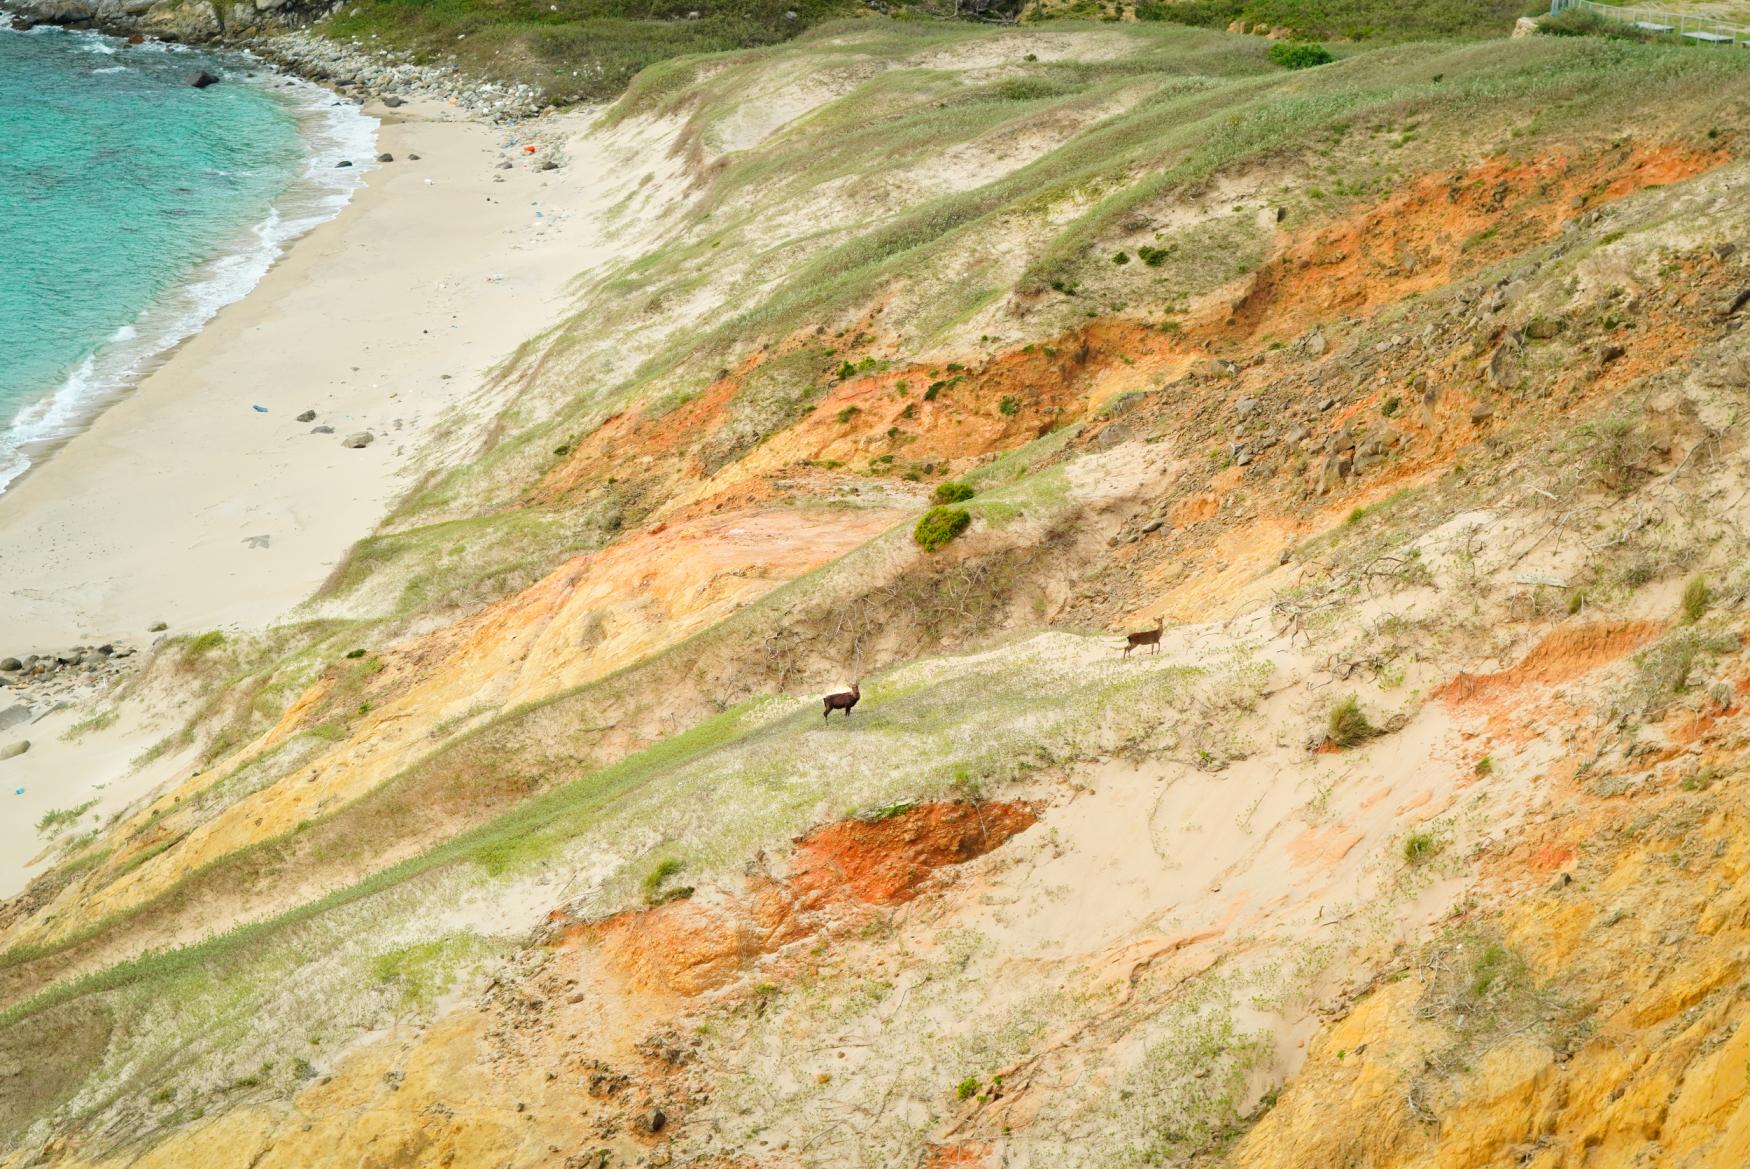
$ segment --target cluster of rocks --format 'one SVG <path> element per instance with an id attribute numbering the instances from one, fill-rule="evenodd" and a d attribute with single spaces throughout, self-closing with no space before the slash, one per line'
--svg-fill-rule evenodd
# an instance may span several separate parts
<path id="1" fill-rule="evenodd" d="M 342 440 L 342 446 L 349 449 L 362 449 L 375 441 L 375 435 L 369 431 L 353 433 Z M 335 429 L 331 424 L 319 423 L 311 428 L 310 433 L 318 435 L 331 435 L 335 433 Z M 296 421 L 302 423 L 315 422 L 318 416 L 314 409 L 307 409 L 296 415 Z"/>
<path id="2" fill-rule="evenodd" d="M 123 36 L 136 43 L 148 36 L 170 42 L 220 43 L 246 49 L 284 71 L 331 87 L 343 95 L 362 100 L 377 98 L 392 108 L 411 98 L 435 99 L 495 121 L 531 117 L 546 108 L 539 92 L 523 84 L 475 80 L 456 67 L 418 65 L 402 55 L 333 41 L 307 31 L 306 26 L 333 10 L 332 0 L 260 0 L 230 5 L 187 4 L 179 0 L 5 0 L 0 17 L 25 30 L 40 23 Z M 203 72 L 190 82 L 200 88 L 219 80 Z"/>
<path id="3" fill-rule="evenodd" d="M 333 0 L 248 0 L 238 3 L 189 3 L 185 0 L 5 0 L 16 26 L 27 28 L 39 23 L 127 36 L 140 34 L 162 40 L 198 43 L 256 35 L 298 27 L 328 14 L 334 7 Z"/>
<path id="4" fill-rule="evenodd" d="M 115 684 L 133 664 L 126 661 L 136 655 L 135 647 L 105 644 L 94 646 L 77 646 L 57 652 L 0 658 L 0 685 L 20 694 L 15 701 L 0 700 L 0 733 L 27 726 Z M 9 739 L 0 745 L 0 761 L 22 755 L 30 749 L 29 738 Z"/>
<path id="5" fill-rule="evenodd" d="M 466 75 L 457 67 L 419 65 L 396 54 L 335 42 L 302 30 L 252 40 L 248 47 L 259 56 L 287 72 L 331 86 L 338 92 L 362 100 L 377 98 L 392 109 L 411 99 L 431 99 L 453 104 L 471 113 L 498 121 L 534 116 L 545 108 L 539 92 L 525 85 L 477 80 Z"/>
<path id="6" fill-rule="evenodd" d="M 106 681 L 124 671 L 123 663 L 138 652 L 134 647 L 107 643 L 95 646 L 77 646 L 61 651 L 0 658 L 0 683 L 16 688 L 34 687 L 61 683 L 66 687 L 84 687 Z"/>

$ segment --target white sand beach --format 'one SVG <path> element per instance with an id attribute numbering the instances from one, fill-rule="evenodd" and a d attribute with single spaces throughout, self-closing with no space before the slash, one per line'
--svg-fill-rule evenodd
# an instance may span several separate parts
<path id="1" fill-rule="evenodd" d="M 369 532 L 409 481 L 403 472 L 424 431 L 480 388 L 484 372 L 563 312 L 565 282 L 591 266 L 601 209 L 592 196 L 603 177 L 584 155 L 560 170 L 536 171 L 541 156 L 501 148 L 515 134 L 467 119 L 443 106 L 370 110 L 383 119 L 378 150 L 392 153 L 336 218 L 299 240 L 248 296 L 230 306 L 82 433 L 0 495 L 0 655 L 115 639 L 144 642 L 150 625 L 166 621 L 172 631 L 267 624 L 310 595 L 353 541 Z M 346 449 L 341 440 L 365 430 L 375 435 L 367 449 Z M 582 113 L 547 123 L 551 131 L 582 128 Z M 313 408 L 315 422 L 295 421 Z"/>

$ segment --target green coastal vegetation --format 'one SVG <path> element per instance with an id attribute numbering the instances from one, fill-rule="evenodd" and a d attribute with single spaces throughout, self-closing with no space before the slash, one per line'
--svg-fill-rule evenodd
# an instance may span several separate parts
<path id="1" fill-rule="evenodd" d="M 999 0 L 985 5 L 956 0 L 902 0 L 872 6 L 855 0 L 460 0 L 354 0 L 317 27 L 327 35 L 369 47 L 403 50 L 426 62 L 453 61 L 470 74 L 533 86 L 555 104 L 609 100 L 620 94 L 640 71 L 659 62 L 780 43 L 825 22 L 882 14 L 919 23 L 994 22 L 1049 28 L 1088 21 L 1166 23 L 1221 30 L 1232 26 L 1288 33 L 1293 40 L 1380 43 L 1433 39 L 1505 37 L 1517 16 L 1549 11 L 1540 0 L 1122 0 Z"/>

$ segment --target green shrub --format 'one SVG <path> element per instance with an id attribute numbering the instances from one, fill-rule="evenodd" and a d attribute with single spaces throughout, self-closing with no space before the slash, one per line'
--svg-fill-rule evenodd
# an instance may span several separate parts
<path id="1" fill-rule="evenodd" d="M 36 828 L 39 834 L 48 834 L 56 832 L 74 824 L 98 802 L 94 799 L 73 808 L 46 811 L 37 822 Z"/>
<path id="2" fill-rule="evenodd" d="M 1117 265 L 1124 265 L 1129 263 L 1131 256 L 1125 251 L 1121 250 L 1112 255 L 1112 262 Z"/>
<path id="3" fill-rule="evenodd" d="M 837 420 L 840 424 L 847 424 L 856 414 L 860 412 L 860 408 L 854 405 L 844 407 L 836 414 Z"/>
<path id="4" fill-rule="evenodd" d="M 1594 11 L 1583 9 L 1569 9 L 1559 14 L 1543 16 L 1538 23 L 1538 34 L 1555 36 L 1596 36 L 1630 40 L 1649 41 L 1655 39 L 1655 34 L 1635 26 L 1633 22 L 1609 18 Z"/>
<path id="5" fill-rule="evenodd" d="M 671 857 L 661 860 L 643 879 L 643 892 L 646 904 L 654 906 L 691 896 L 694 891 L 692 886 L 668 886 L 668 882 L 682 870 L 683 864 L 678 858 Z"/>
<path id="6" fill-rule="evenodd" d="M 974 497 L 977 491 L 969 484 L 958 481 L 949 481 L 940 484 L 935 488 L 932 499 L 938 505 L 964 502 Z"/>
<path id="7" fill-rule="evenodd" d="M 188 643 L 188 655 L 196 655 L 203 654 L 225 643 L 225 636 L 220 630 L 212 630 L 197 636 Z"/>
<path id="8" fill-rule="evenodd" d="M 1309 42 L 1280 41 L 1273 44 L 1269 51 L 1269 57 L 1275 64 L 1291 70 L 1304 69 L 1330 63 L 1335 59 L 1323 45 Z"/>
<path id="9" fill-rule="evenodd" d="M 1693 624 L 1702 617 L 1710 606 L 1712 599 L 1711 590 L 1703 576 L 1695 576 L 1688 582 L 1682 595 L 1681 606 L 1685 623 Z"/>
<path id="10" fill-rule="evenodd" d="M 1403 852 L 1405 863 L 1412 865 L 1418 865 L 1431 858 L 1437 849 L 1437 841 L 1431 832 L 1419 831 L 1409 836 L 1405 841 Z"/>
<path id="11" fill-rule="evenodd" d="M 1349 695 L 1338 702 L 1329 714 L 1328 727 L 1329 740 L 1335 745 L 1341 748 L 1353 747 L 1380 734 L 1379 730 L 1371 724 L 1362 710 L 1355 695 Z"/>
<path id="12" fill-rule="evenodd" d="M 956 1088 L 956 1098 L 962 1101 L 968 1100 L 978 1093 L 980 1084 L 978 1078 L 969 1076 L 960 1082 Z"/>
<path id="13" fill-rule="evenodd" d="M 914 540 L 926 551 L 933 552 L 961 534 L 971 524 L 971 514 L 962 507 L 936 506 L 927 511 L 919 520 L 914 530 Z"/>
<path id="14" fill-rule="evenodd" d="M 1208 28 L 1224 28 L 1240 16 L 1245 7 L 1243 0 L 1138 0 L 1134 8 L 1136 20 L 1147 22 L 1170 22 Z"/>
<path id="15" fill-rule="evenodd" d="M 1168 250 L 1145 245 L 1137 248 L 1137 255 L 1147 265 L 1151 267 L 1159 267 L 1170 256 Z"/>
<path id="16" fill-rule="evenodd" d="M 1020 400 L 1012 395 L 1005 395 L 999 402 L 999 413 L 1006 417 L 1014 416 L 1020 412 Z"/>

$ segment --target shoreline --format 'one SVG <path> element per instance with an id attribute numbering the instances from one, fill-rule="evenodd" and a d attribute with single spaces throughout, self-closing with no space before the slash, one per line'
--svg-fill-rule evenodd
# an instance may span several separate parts
<path id="1" fill-rule="evenodd" d="M 262 65 L 252 54 L 222 48 L 212 55 L 266 76 L 251 74 L 228 83 L 253 86 L 287 110 L 305 147 L 306 161 L 260 219 L 215 242 L 215 253 L 191 269 L 179 283 L 156 296 L 134 318 L 121 325 L 37 401 L 24 404 L 6 420 L 12 462 L 0 461 L 0 495 L 4 495 L 89 427 L 108 408 L 127 396 L 227 306 L 249 295 L 295 241 L 336 216 L 364 184 L 364 176 L 375 164 L 378 121 L 315 82 Z M 15 431 L 22 426 L 39 432 L 20 438 Z M 75 35 L 112 37 L 94 32 Z"/>
<path id="2" fill-rule="evenodd" d="M 538 171 L 552 151 L 507 169 L 506 133 L 447 106 L 412 101 L 398 109 L 367 107 L 380 122 L 377 147 L 397 159 L 372 170 L 341 212 L 295 240 L 248 294 L 225 307 L 87 426 L 0 495 L 0 559 L 9 569 L 0 597 L 8 641 L 0 657 L 101 641 L 138 641 L 159 621 L 178 631 L 270 624 L 306 600 L 355 541 L 370 533 L 410 482 L 411 465 L 433 426 L 461 402 L 480 399 L 486 370 L 543 329 L 567 306 L 566 284 L 589 263 L 587 252 L 555 246 L 569 231 L 570 208 L 546 202 L 568 186 L 572 168 Z M 342 440 L 368 431 L 371 445 L 352 450 Z"/>

